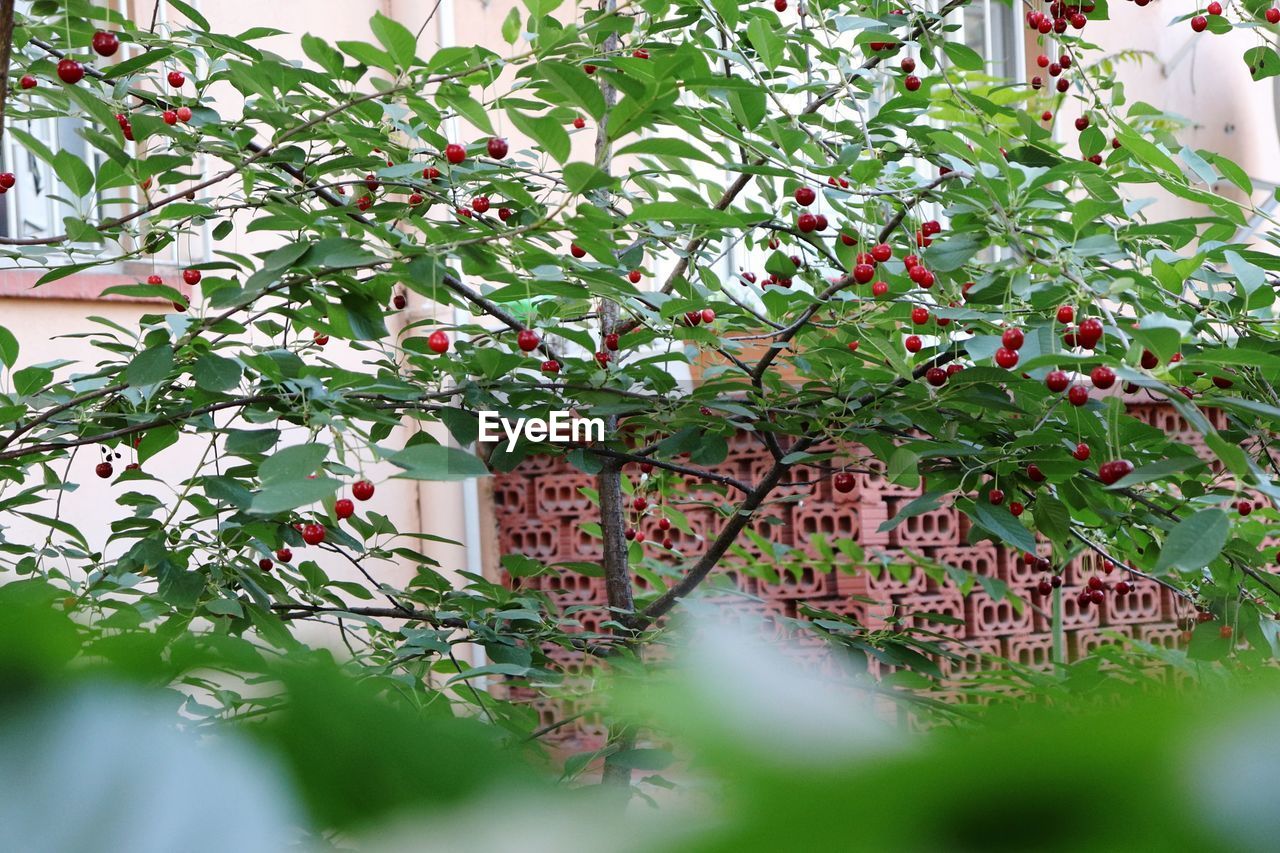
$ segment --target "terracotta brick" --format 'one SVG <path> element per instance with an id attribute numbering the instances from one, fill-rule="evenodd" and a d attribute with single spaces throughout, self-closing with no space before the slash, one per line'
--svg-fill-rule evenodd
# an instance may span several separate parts
<path id="1" fill-rule="evenodd" d="M 1067 639 L 1072 659 L 1078 659 L 1087 655 L 1099 646 L 1123 642 L 1123 640 L 1117 639 L 1114 635 L 1118 634 L 1124 637 L 1133 637 L 1132 628 L 1126 627 L 1115 627 L 1104 629 L 1083 629 L 1067 633 Z"/>
<path id="2" fill-rule="evenodd" d="M 1139 582 L 1128 594 L 1121 596 L 1109 592 L 1106 614 L 1106 625 L 1121 625 L 1158 622 L 1163 618 L 1164 612 L 1160 586 L 1150 582 Z"/>
<path id="3" fill-rule="evenodd" d="M 1137 638 L 1153 645 L 1168 648 L 1179 648 L 1183 643 L 1182 636 L 1184 632 L 1178 626 L 1167 624 L 1152 624 L 1148 625 L 1139 625 L 1135 627 Z"/>
<path id="4" fill-rule="evenodd" d="M 899 614 L 905 617 L 913 628 L 951 637 L 960 638 L 966 634 L 964 598 L 957 592 L 948 594 L 923 594 L 902 596 L 899 600 Z M 931 612 L 958 619 L 959 623 L 934 621 L 928 617 Z"/>
<path id="5" fill-rule="evenodd" d="M 592 506 L 591 502 L 582 492 L 582 488 L 595 488 L 595 479 L 585 474 L 549 474 L 538 477 L 534 482 L 535 510 L 540 516 L 544 514 L 571 514 L 586 513 Z"/>
<path id="6" fill-rule="evenodd" d="M 1046 633 L 1038 633 L 1010 637 L 1005 640 L 1005 656 L 1011 660 L 1036 669 L 1048 669 L 1052 667 L 1052 636 Z"/>
<path id="7" fill-rule="evenodd" d="M 803 502 L 794 508 L 792 517 L 793 537 L 796 546 L 804 549 L 806 553 L 813 555 L 818 553 L 811 539 L 820 533 L 830 544 L 841 538 L 861 542 L 863 533 L 861 516 L 856 506 L 836 504 L 811 499 Z"/>
<path id="8" fill-rule="evenodd" d="M 1096 627 L 1101 623 L 1102 612 L 1107 606 L 1105 602 L 1101 605 L 1093 604 L 1083 607 L 1077 602 L 1077 596 L 1081 588 L 1065 586 L 1061 587 L 1062 597 L 1062 621 L 1065 629 L 1088 628 Z M 1052 629 L 1049 619 L 1037 613 L 1034 619 L 1036 630 L 1048 632 Z M 1052 601 L 1043 601 L 1041 606 L 1045 614 L 1052 614 Z"/>
<path id="9" fill-rule="evenodd" d="M 953 507 L 943 507 L 938 509 L 907 518 L 898 523 L 890 533 L 890 543 L 896 546 L 912 547 L 943 546 L 957 544 L 960 540 L 959 512 Z M 889 518 L 896 518 L 897 512 L 910 501 L 900 499 L 889 503 Z"/>
<path id="10" fill-rule="evenodd" d="M 1033 629 L 1033 611 L 1029 608 L 1024 606 L 1021 612 L 1006 598 L 996 602 L 982 589 L 974 588 L 965 599 L 965 611 L 969 636 L 979 638 L 1031 633 Z"/>
<path id="11" fill-rule="evenodd" d="M 936 549 L 931 556 L 934 561 L 986 577 L 1002 579 L 999 550 L 992 544 L 987 542 L 972 546 L 945 546 Z"/>

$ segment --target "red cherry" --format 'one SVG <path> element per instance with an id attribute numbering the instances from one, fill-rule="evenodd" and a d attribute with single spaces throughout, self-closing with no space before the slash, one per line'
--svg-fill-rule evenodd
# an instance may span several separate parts
<path id="1" fill-rule="evenodd" d="M 648 505 L 647 499 L 643 497 L 635 497 L 632 503 L 634 509 L 638 511 L 642 511 L 646 509 Z"/>
<path id="2" fill-rule="evenodd" d="M 704 308 L 701 312 L 701 316 L 703 324 L 711 324 L 716 318 L 716 314 L 714 310 L 710 308 Z"/>
<path id="3" fill-rule="evenodd" d="M 1220 639 L 1230 639 L 1233 634 L 1233 628 L 1229 625 L 1222 625 L 1219 630 Z"/>
<path id="4" fill-rule="evenodd" d="M 922 341 L 920 337 L 916 335 L 909 335 L 904 342 L 905 349 L 909 352 L 916 353 L 920 351 L 922 347 Z"/>
<path id="5" fill-rule="evenodd" d="M 1014 326 L 1005 330 L 1002 335 L 1001 340 L 1004 347 L 1011 350 L 1016 350 L 1020 349 L 1024 342 L 1024 335 L 1022 331 Z"/>
<path id="6" fill-rule="evenodd" d="M 916 266 L 911 267 L 908 274 L 910 279 L 916 284 L 925 289 L 931 288 L 935 281 L 933 273 L 921 265 L 917 264 Z"/>
<path id="7" fill-rule="evenodd" d="M 884 296 L 889 290 L 887 282 L 882 281 L 877 281 L 872 286 L 871 291 L 874 296 Z"/>
<path id="8" fill-rule="evenodd" d="M 147 284 L 154 285 L 158 285 L 163 284 L 163 280 L 161 276 L 153 274 L 147 278 Z"/>
<path id="9" fill-rule="evenodd" d="M 289 563 L 291 560 L 293 555 L 291 549 L 286 547 L 277 550 L 275 554 L 277 561 L 284 563 Z"/>
<path id="10" fill-rule="evenodd" d="M 314 335 L 313 340 L 316 345 L 320 347 L 324 347 L 329 342 L 330 338 L 328 335 L 318 333 Z"/>
<path id="11" fill-rule="evenodd" d="M 85 67 L 79 62 L 70 58 L 64 58 L 57 63 L 56 72 L 59 78 L 65 83 L 73 85 L 79 82 L 85 76 Z"/>
<path id="12" fill-rule="evenodd" d="M 549 359 L 542 362 L 541 371 L 548 374 L 557 374 L 560 370 L 560 366 L 559 362 L 553 359 Z"/>
<path id="13" fill-rule="evenodd" d="M 1072 452 L 1072 456 L 1079 461 L 1085 461 L 1091 456 L 1091 450 L 1087 443 L 1080 442 Z"/>
<path id="14" fill-rule="evenodd" d="M 923 307 L 916 307 L 912 309 L 911 316 L 912 322 L 917 325 L 922 325 L 929 321 L 930 315 L 928 310 Z"/>
<path id="15" fill-rule="evenodd" d="M 95 468 L 95 473 L 99 478 L 106 479 L 111 477 L 114 472 L 112 462 L 104 461 L 97 464 Z"/>
<path id="16" fill-rule="evenodd" d="M 941 224 L 935 220 L 929 220 L 922 223 L 921 228 L 922 233 L 927 236 L 933 236 L 940 233 L 942 229 Z"/>
<path id="17" fill-rule="evenodd" d="M 1190 25 L 1194 32 L 1202 32 L 1207 28 L 1208 22 L 1205 16 L 1198 15 L 1190 19 Z"/>
<path id="18" fill-rule="evenodd" d="M 466 158 L 466 152 L 464 146 L 457 144 L 447 144 L 445 151 L 445 157 L 450 164 L 456 165 L 462 163 Z"/>
<path id="19" fill-rule="evenodd" d="M 581 129 L 585 127 L 585 119 L 579 116 L 574 118 L 572 124 L 575 129 Z"/>
<path id="20" fill-rule="evenodd" d="M 498 216 L 501 221 L 506 222 L 515 213 L 512 209 L 504 207 L 498 209 Z"/>
<path id="21" fill-rule="evenodd" d="M 1086 115 L 1082 115 L 1075 120 L 1075 126 L 1078 131 L 1082 132 L 1089 127 L 1089 117 Z"/>
<path id="22" fill-rule="evenodd" d="M 172 110 L 167 110 L 162 113 L 162 118 L 165 124 L 172 126 L 178 124 L 178 116 L 176 111 Z"/>
<path id="23" fill-rule="evenodd" d="M 988 494 L 988 501 L 993 505 L 999 505 L 1003 503 L 1005 499 L 1005 493 L 999 489 L 991 489 Z"/>
<path id="24" fill-rule="evenodd" d="M 852 273 L 855 281 L 860 284 L 865 284 L 871 281 L 875 276 L 875 267 L 869 264 L 859 263 L 854 266 Z"/>
<path id="25" fill-rule="evenodd" d="M 812 213 L 803 213 L 797 218 L 796 223 L 798 230 L 804 233 L 808 233 L 817 229 L 817 219 Z"/>
<path id="26" fill-rule="evenodd" d="M 893 255 L 892 248 L 887 244 L 882 243 L 876 245 L 872 248 L 870 253 L 875 261 L 879 263 L 883 263 L 889 261 Z"/>
<path id="27" fill-rule="evenodd" d="M 189 285 L 196 285 L 201 281 L 202 277 L 201 271 L 197 269 L 190 269 L 190 268 L 183 271 L 182 276 L 185 283 Z"/>
<path id="28" fill-rule="evenodd" d="M 1012 515 L 1016 517 L 1022 515 L 1025 510 L 1024 504 L 1013 500 L 1009 505 L 1009 510 Z"/>
<path id="29" fill-rule="evenodd" d="M 317 523 L 305 524 L 301 532 L 304 542 L 310 545 L 316 545 L 325 540 L 326 533 L 326 529 L 321 525 Z"/>
<path id="30" fill-rule="evenodd" d="M 119 41 L 118 37 L 115 33 L 103 31 L 96 31 L 93 36 L 91 43 L 93 50 L 100 55 L 104 57 L 109 57 L 115 54 L 119 48 Z"/>
<path id="31" fill-rule="evenodd" d="M 643 48 L 637 48 L 632 53 L 632 57 L 639 59 L 649 59 L 650 55 L 647 49 Z"/>
<path id="32" fill-rule="evenodd" d="M 685 320 L 688 325 L 693 326 L 699 325 L 701 322 L 701 312 L 697 310 L 685 312 Z"/>
<path id="33" fill-rule="evenodd" d="M 363 480 L 355 483 L 352 487 L 352 494 L 357 500 L 366 501 L 373 497 L 375 490 L 375 486 L 369 481 Z"/>
<path id="34" fill-rule="evenodd" d="M 1112 369 L 1104 365 L 1100 365 L 1092 370 L 1090 376 L 1091 380 L 1095 387 L 1102 389 L 1110 388 L 1116 382 L 1116 375 Z"/>
<path id="35" fill-rule="evenodd" d="M 34 88 L 38 86 L 38 80 L 34 76 L 27 74 L 29 75 L 23 75 L 20 81 L 21 88 L 25 90 Z"/>
<path id="36" fill-rule="evenodd" d="M 184 106 L 177 108 L 176 113 L 179 121 L 186 123 L 190 121 L 193 115 L 192 111 L 189 107 Z"/>
<path id="37" fill-rule="evenodd" d="M 609 333 L 603 336 L 603 342 L 606 350 L 613 351 L 617 351 L 620 344 L 620 338 L 618 333 Z"/>
<path id="38" fill-rule="evenodd" d="M 642 272 L 637 269 L 635 270 L 631 270 L 628 274 L 628 280 L 632 283 L 639 283 L 642 277 Z"/>
<path id="39" fill-rule="evenodd" d="M 907 90 L 913 92 L 919 90 L 921 86 L 921 82 L 920 78 L 914 75 L 908 75 L 904 80 L 904 85 Z"/>
<path id="40" fill-rule="evenodd" d="M 478 213 L 486 213 L 490 208 L 490 199 L 486 196 L 478 196 L 472 199 L 471 204 L 472 209 Z"/>
<path id="41" fill-rule="evenodd" d="M 1053 115 L 1051 111 L 1045 110 L 1041 115 L 1042 122 L 1048 122 L 1052 120 Z"/>
<path id="42" fill-rule="evenodd" d="M 16 183 L 16 177 L 13 173 L 5 172 L 0 174 L 0 189 L 7 190 L 12 188 Z"/>
<path id="43" fill-rule="evenodd" d="M 1046 68 L 1050 63 L 1048 56 L 1041 54 L 1036 57 L 1036 64 L 1041 68 Z"/>
<path id="44" fill-rule="evenodd" d="M 597 70 L 597 66 L 590 64 L 584 64 L 583 67 L 584 72 L 589 75 L 593 75 Z"/>
<path id="45" fill-rule="evenodd" d="M 494 159 L 502 159 L 507 155 L 509 148 L 507 141 L 505 139 L 497 137 L 491 137 L 487 143 L 487 150 L 490 157 Z"/>
<path id="46" fill-rule="evenodd" d="M 794 198 L 797 203 L 803 206 L 807 206 L 813 203 L 816 198 L 816 192 L 810 187 L 803 186 L 796 189 L 794 193 Z"/>
<path id="47" fill-rule="evenodd" d="M 1133 471 L 1134 466 L 1126 460 L 1117 460 L 1105 463 L 1099 467 L 1098 474 L 1099 479 L 1106 485 L 1111 485 L 1123 478 Z"/>
<path id="48" fill-rule="evenodd" d="M 843 471 L 836 474 L 833 478 L 833 486 L 836 491 L 843 493 L 849 493 L 856 487 L 855 478 L 852 473 Z"/>
<path id="49" fill-rule="evenodd" d="M 447 334 L 443 331 L 437 330 L 428 337 L 428 345 L 431 350 L 438 354 L 442 354 L 448 350 L 450 345 L 450 341 Z"/>
<path id="50" fill-rule="evenodd" d="M 601 351 L 595 353 L 594 358 L 598 365 L 602 368 L 606 368 L 610 362 L 611 358 L 608 352 Z"/>
<path id="51" fill-rule="evenodd" d="M 916 255 L 912 254 L 904 257 L 903 262 L 905 268 L 909 270 L 919 265 L 919 259 Z"/>
<path id="52" fill-rule="evenodd" d="M 1280 23 L 1280 9 L 1275 8 L 1273 7 L 1266 10 L 1265 17 L 1268 23 L 1275 24 Z"/>
<path id="53" fill-rule="evenodd" d="M 925 377 L 927 382 L 934 387 L 941 387 L 946 383 L 948 376 L 947 371 L 939 367 L 933 367 L 926 371 Z"/>
<path id="54" fill-rule="evenodd" d="M 901 70 L 906 73 L 910 73 L 914 71 L 916 67 L 916 62 L 913 58 L 908 56 L 903 58 L 900 63 Z"/>
<path id="55" fill-rule="evenodd" d="M 1007 369 L 1011 369 L 1018 363 L 1019 357 L 1017 351 L 1001 347 L 995 352 L 995 361 L 1001 367 Z"/>
<path id="56" fill-rule="evenodd" d="M 418 193 L 411 193 L 407 200 L 409 204 L 415 206 L 421 204 L 424 199 L 422 195 Z"/>
<path id="57" fill-rule="evenodd" d="M 1149 370 L 1153 369 L 1159 365 L 1159 358 L 1148 350 L 1144 349 L 1140 359 L 1140 363 L 1143 368 Z"/>
<path id="58" fill-rule="evenodd" d="M 373 205 L 373 198 L 367 195 L 363 195 L 357 200 L 356 205 L 360 211 L 366 211 Z"/>
<path id="59" fill-rule="evenodd" d="M 570 253 L 575 258 L 582 259 L 586 254 L 586 250 L 581 248 L 575 243 L 570 245 Z"/>
<path id="60" fill-rule="evenodd" d="M 524 329 L 519 332 L 517 336 L 517 344 L 520 349 L 525 352 L 530 352 L 537 348 L 540 342 L 540 336 L 532 330 Z"/>
<path id="61" fill-rule="evenodd" d="M 846 345 L 850 352 L 857 352 L 859 345 L 859 341 L 851 341 Z"/>
<path id="62" fill-rule="evenodd" d="M 1116 583 L 1114 590 L 1117 596 L 1123 596 L 1128 594 L 1133 588 L 1129 582 L 1125 581 L 1120 581 Z"/>
<path id="63" fill-rule="evenodd" d="M 1046 597 L 1052 593 L 1053 586 L 1049 580 L 1041 580 L 1038 584 L 1036 588 L 1040 596 Z"/>
<path id="64" fill-rule="evenodd" d="M 1215 386 L 1221 389 L 1228 389 L 1234 385 L 1234 381 L 1224 376 L 1216 375 L 1212 377 L 1212 381 Z"/>
<path id="65" fill-rule="evenodd" d="M 1055 393 L 1060 393 L 1068 388 L 1070 380 L 1066 373 L 1060 370 L 1054 370 L 1047 374 L 1045 378 L 1045 384 L 1048 389 Z"/>
<path id="66" fill-rule="evenodd" d="M 175 70 L 169 72 L 167 76 L 167 80 L 170 86 L 174 88 L 180 88 L 185 82 L 185 75 L 180 71 Z"/>
<path id="67" fill-rule="evenodd" d="M 1089 399 L 1089 395 L 1087 389 L 1081 385 L 1074 385 L 1068 392 L 1068 399 L 1071 405 L 1079 407 L 1085 405 Z"/>
<path id="68" fill-rule="evenodd" d="M 336 517 L 340 519 L 345 519 L 353 515 L 355 510 L 354 503 L 349 499 L 345 499 L 336 500 L 334 509 Z"/>
<path id="69" fill-rule="evenodd" d="M 1209 15 L 1217 16 L 1222 14 L 1222 5 L 1216 0 L 1214 0 L 1207 5 L 1206 10 Z"/>
<path id="70" fill-rule="evenodd" d="M 258 562 L 258 566 L 263 572 L 268 571 L 273 568 L 273 563 L 271 559 L 263 557 Z"/>
<path id="71" fill-rule="evenodd" d="M 1080 322 L 1076 335 L 1076 339 L 1081 347 L 1088 349 L 1094 349 L 1103 335 L 1103 328 L 1101 322 L 1094 318 L 1086 318 Z"/>

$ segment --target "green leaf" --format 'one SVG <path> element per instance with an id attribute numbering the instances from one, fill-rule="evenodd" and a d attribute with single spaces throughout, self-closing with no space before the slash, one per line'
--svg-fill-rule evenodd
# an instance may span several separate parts
<path id="1" fill-rule="evenodd" d="M 513 6 L 509 11 L 501 27 L 501 33 L 504 41 L 508 44 L 514 45 L 520 35 L 521 29 L 521 17 L 519 9 Z"/>
<path id="2" fill-rule="evenodd" d="M 211 29 L 208 20 L 189 4 L 180 0 L 168 0 L 168 5 L 175 9 L 188 21 L 197 28 L 207 32 Z"/>
<path id="3" fill-rule="evenodd" d="M 774 24 L 768 21 L 762 16 L 756 16 L 748 26 L 748 36 L 752 46 L 756 51 L 761 60 L 770 71 L 775 71 L 782 59 L 784 44 L 775 31 Z"/>
<path id="4" fill-rule="evenodd" d="M 979 53 L 961 42 L 953 41 L 943 42 L 943 49 L 946 55 L 956 67 L 968 71 L 981 71 L 984 67 L 984 60 Z"/>
<path id="5" fill-rule="evenodd" d="M 16 362 L 19 354 L 19 344 L 16 338 L 10 330 L 0 325 L 0 361 L 6 368 L 12 368 Z"/>
<path id="6" fill-rule="evenodd" d="M 77 196 L 84 196 L 92 190 L 94 185 L 94 175 L 82 158 L 76 156 L 65 150 L 61 150 L 54 155 L 52 165 L 59 179 Z"/>
<path id="7" fill-rule="evenodd" d="M 717 162 L 704 148 L 696 146 L 687 140 L 674 138 L 646 138 L 638 141 L 619 150 L 617 154 L 621 156 L 631 154 L 647 154 L 708 162 Z"/>
<path id="8" fill-rule="evenodd" d="M 236 361 L 218 356 L 207 352 L 199 358 L 194 366 L 192 375 L 198 387 L 207 391 L 218 393 L 232 389 L 239 384 L 242 371 L 240 366 Z"/>
<path id="9" fill-rule="evenodd" d="M 1037 496 L 1033 508 L 1033 515 L 1037 529 L 1046 537 L 1053 541 L 1066 541 L 1070 535 L 1071 525 L 1071 515 L 1065 504 L 1053 495 L 1041 493 Z"/>
<path id="10" fill-rule="evenodd" d="M 247 455 L 261 453 L 271 448 L 279 439 L 281 432 L 277 429 L 265 429 L 261 430 L 230 430 L 226 432 L 225 449 L 227 453 L 237 455 Z"/>
<path id="11" fill-rule="evenodd" d="M 974 502 L 970 515 L 981 527 L 994 534 L 1007 544 L 1023 552 L 1035 552 L 1034 536 L 1004 507 L 995 507 L 983 502 Z"/>
<path id="12" fill-rule="evenodd" d="M 741 224 L 741 217 L 730 212 L 707 207 L 700 207 L 687 202 L 653 202 L 637 206 L 628 218 L 628 222 L 638 222 L 658 220 L 671 222 L 675 224 L 688 224 L 730 227 Z"/>
<path id="13" fill-rule="evenodd" d="M 605 103 L 599 85 L 578 67 L 567 63 L 544 61 L 537 67 L 553 87 L 572 102 L 583 109 L 596 120 L 602 119 L 605 111 Z"/>
<path id="14" fill-rule="evenodd" d="M 260 492 L 255 495 L 249 509 L 251 513 L 265 515 L 275 514 L 322 501 L 332 496 L 342 484 L 338 480 L 326 477 L 318 477 L 265 486 Z"/>
<path id="15" fill-rule="evenodd" d="M 571 148 L 569 136 L 559 121 L 549 117 L 531 116 L 513 108 L 507 110 L 508 116 L 517 128 L 531 138 L 558 162 L 563 163 L 568 159 Z"/>
<path id="16" fill-rule="evenodd" d="M 482 461 L 474 455 L 459 449 L 436 444 L 420 444 L 386 455 L 387 460 L 406 470 L 397 476 L 409 479 L 441 481 L 453 481 L 485 476 L 490 473 Z"/>
<path id="17" fill-rule="evenodd" d="M 1120 489 L 1163 479 L 1174 473 L 1205 466 L 1207 463 L 1195 456 L 1165 459 L 1139 467 L 1125 477 L 1114 484 L 1111 488 Z"/>
<path id="18" fill-rule="evenodd" d="M 173 366 L 173 351 L 167 343 L 146 350 L 136 356 L 125 371 L 125 379 L 132 387 L 145 387 L 159 384 L 167 378 Z"/>
<path id="19" fill-rule="evenodd" d="M 308 443 L 288 447 L 278 451 L 259 465 L 259 477 L 264 485 L 296 483 L 303 481 L 318 470 L 326 458 L 329 450 L 328 446 L 320 443 Z"/>
<path id="20" fill-rule="evenodd" d="M 33 366 L 16 371 L 12 376 L 13 383 L 15 392 L 20 396 L 29 396 L 38 392 L 49 384 L 53 378 L 53 371 L 43 367 Z"/>
<path id="21" fill-rule="evenodd" d="M 138 284 L 116 285 L 106 288 L 102 291 L 102 295 L 118 295 L 136 298 L 160 298 L 181 305 L 186 305 L 189 301 L 177 289 L 167 285 L 156 285 L 137 283 Z"/>
<path id="22" fill-rule="evenodd" d="M 564 181 L 572 193 L 581 193 L 610 186 L 615 182 L 608 174 L 588 163 L 570 162 L 564 168 Z"/>
<path id="23" fill-rule="evenodd" d="M 374 35 L 401 69 L 408 69 L 414 64 L 416 51 L 416 40 L 412 32 L 402 24 L 377 11 L 370 21 L 370 28 Z"/>
<path id="24" fill-rule="evenodd" d="M 1211 508 L 1202 510 L 1184 519 L 1175 526 L 1165 541 L 1155 568 L 1157 574 L 1173 570 L 1192 571 L 1204 568 L 1221 553 L 1230 533 L 1230 520 L 1221 509 Z"/>

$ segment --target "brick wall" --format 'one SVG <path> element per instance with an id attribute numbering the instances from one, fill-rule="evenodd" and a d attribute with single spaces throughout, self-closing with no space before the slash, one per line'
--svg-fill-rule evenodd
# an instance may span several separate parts
<path id="1" fill-rule="evenodd" d="M 741 594 L 719 593 L 729 617 L 759 617 L 769 637 L 788 634 L 786 622 L 775 617 L 805 618 L 799 603 L 854 617 L 869 627 L 883 626 L 885 618 L 894 612 L 911 623 L 954 639 L 949 649 L 961 654 L 987 652 L 1041 668 L 1049 664 L 1052 645 L 1047 610 L 1017 609 L 1007 600 L 995 601 L 978 585 L 965 597 L 951 582 L 939 583 L 918 567 L 906 578 L 860 572 L 802 570 L 798 575 L 783 571 L 775 582 L 743 574 L 740 559 L 729 555 L 713 575 Z M 796 502 L 770 505 L 764 514 L 780 523 L 761 518 L 753 528 L 767 539 L 814 554 L 813 534 L 856 540 L 871 560 L 883 553 L 901 563 L 906 551 L 981 575 L 1000 579 L 1030 603 L 1030 588 L 1043 577 L 1018 554 L 988 542 L 967 544 L 967 519 L 949 505 L 908 519 L 886 532 L 878 529 L 921 491 L 889 482 L 865 461 L 850 493 L 835 491 L 828 470 L 796 469 L 791 477 L 805 485 L 782 485 L 773 496 L 800 495 Z M 600 560 L 601 542 L 580 527 L 597 516 L 580 489 L 594 486 L 594 479 L 552 458 L 539 457 L 496 479 L 494 493 L 501 553 L 521 552 L 544 562 Z M 1167 591 L 1151 583 L 1138 583 L 1136 592 L 1122 599 L 1109 595 L 1103 605 L 1080 608 L 1074 596 L 1098 568 L 1092 554 L 1085 554 L 1063 569 L 1063 616 L 1068 656 L 1081 656 L 1106 641 L 1108 630 L 1159 644 L 1176 643 L 1179 633 L 1172 623 L 1186 611 Z M 696 556 L 724 522 L 713 509 L 691 503 L 677 507 L 688 516 L 693 533 L 657 529 L 659 515 L 651 514 L 640 523 L 647 555 L 672 562 Z M 604 580 L 571 572 L 517 581 L 547 593 L 562 606 L 605 604 Z M 766 449 L 744 433 L 733 440 L 728 460 L 714 470 L 752 483 L 770 463 Z M 1170 408 L 1153 405 L 1133 405 L 1130 413 L 1196 446 L 1204 443 Z M 800 641 L 802 663 L 820 669 L 830 662 L 818 643 Z M 686 498 L 727 504 L 731 498 L 710 492 L 691 479 Z M 553 656 L 572 671 L 583 665 L 580 654 L 556 649 Z M 952 675 L 971 670 L 976 664 L 944 661 L 943 672 Z M 929 621 L 928 613 L 941 613 L 960 620 L 959 624 Z M 670 538 L 676 555 L 656 544 L 665 536 Z M 873 660 L 869 669 L 874 676 L 888 673 Z M 749 551 L 758 551 L 744 536 L 738 542 Z M 874 599 L 874 605 L 850 596 Z"/>

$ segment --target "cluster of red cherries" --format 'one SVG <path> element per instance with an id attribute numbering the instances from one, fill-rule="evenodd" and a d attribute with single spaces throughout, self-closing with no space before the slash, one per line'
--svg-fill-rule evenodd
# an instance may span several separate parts
<path id="1" fill-rule="evenodd" d="M 640 496 L 635 496 L 630 504 L 637 515 L 635 523 L 625 529 L 624 534 L 626 540 L 642 544 L 646 541 L 645 534 L 639 529 L 639 525 L 647 513 L 651 505 L 647 498 Z M 670 520 L 664 516 L 658 519 L 657 525 L 659 530 L 663 532 L 663 537 L 658 543 L 663 548 L 669 550 L 673 548 L 673 541 L 670 537 L 669 532 L 672 526 Z M 654 467 L 651 463 L 645 462 L 639 464 L 640 471 L 644 474 L 651 474 Z"/>
<path id="2" fill-rule="evenodd" d="M 1121 580 L 1114 583 L 1094 574 L 1076 595 L 1076 602 L 1082 608 L 1104 604 L 1108 591 L 1118 598 L 1137 592 L 1138 584 L 1129 580 Z M 1059 573 L 1042 578 L 1031 590 L 1032 598 L 1046 598 L 1063 585 L 1063 579 Z M 1046 573 L 1052 568 L 1048 559 L 1029 552 L 1023 555 L 1023 563 Z M 1104 560 L 1103 565 L 1103 574 L 1111 575 L 1117 566 L 1110 560 Z"/>
<path id="3" fill-rule="evenodd" d="M 299 533 L 306 544 L 314 546 L 322 543 L 326 539 L 327 531 L 323 525 L 317 522 L 297 523 L 293 526 Z M 361 502 L 370 500 L 375 492 L 375 485 L 366 479 L 352 484 L 352 495 Z M 351 499 L 341 498 L 334 503 L 334 514 L 339 520 L 351 517 L 355 511 L 355 505 Z M 293 551 L 285 545 L 275 551 L 276 561 L 283 564 L 291 563 Z M 275 565 L 271 559 L 265 557 L 258 560 L 259 570 L 268 571 Z"/>

